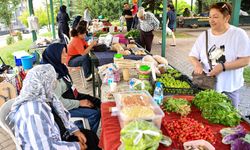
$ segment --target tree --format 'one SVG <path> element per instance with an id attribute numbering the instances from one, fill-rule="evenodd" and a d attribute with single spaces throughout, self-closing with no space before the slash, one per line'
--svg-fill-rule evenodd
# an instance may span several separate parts
<path id="1" fill-rule="evenodd" d="M 13 16 L 13 14 L 17 8 L 17 6 L 22 2 L 19 0 L 1 0 L 0 3 L 0 19 L 9 29 L 10 34 L 12 31 L 12 25 L 11 21 Z"/>
<path id="2" fill-rule="evenodd" d="M 198 13 L 205 12 L 207 12 L 209 10 L 209 6 L 214 3 L 217 3 L 219 1 L 217 0 L 208 0 L 204 1 L 202 0 L 198 0 L 197 2 L 196 0 L 196 5 L 199 9 L 198 8 Z M 233 1 L 231 0 L 219 0 L 222 2 L 229 2 L 229 3 Z"/>
<path id="3" fill-rule="evenodd" d="M 46 10 L 40 7 L 41 8 L 36 9 L 34 13 L 36 14 L 34 15 L 38 17 L 39 25 L 40 27 L 47 26 L 49 22 L 48 19 L 47 15 Z M 29 16 L 29 14 L 28 10 L 26 10 L 22 12 L 21 16 L 18 17 L 23 24 L 27 27 L 28 27 L 28 20 L 27 20 Z"/>
<path id="4" fill-rule="evenodd" d="M 121 14 L 119 14 L 119 9 L 121 8 L 119 0 L 95 0 L 97 1 L 89 0 L 72 0 L 71 11 L 72 9 L 72 14 L 74 15 L 78 14 L 83 15 L 83 14 L 85 7 L 89 7 L 90 9 L 91 16 L 92 18 L 96 18 L 100 15 L 106 16 L 104 17 L 111 20 L 116 19 L 118 19 Z"/>

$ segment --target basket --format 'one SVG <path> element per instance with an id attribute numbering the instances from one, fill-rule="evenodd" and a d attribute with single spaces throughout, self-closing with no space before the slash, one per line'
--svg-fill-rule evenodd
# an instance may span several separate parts
<path id="1" fill-rule="evenodd" d="M 187 77 L 189 76 L 183 75 L 179 76 L 181 77 L 176 78 L 176 80 L 184 81 L 187 82 L 190 86 L 190 88 L 181 88 L 167 87 L 163 86 L 164 88 L 164 96 L 169 95 L 176 95 L 174 94 L 183 95 L 194 95 L 200 92 L 202 90 L 193 84 L 192 85 L 192 81 Z"/>

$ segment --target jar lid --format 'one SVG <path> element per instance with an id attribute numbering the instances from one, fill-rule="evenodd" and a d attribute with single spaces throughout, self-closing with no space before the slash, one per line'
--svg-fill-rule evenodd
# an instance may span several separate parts
<path id="1" fill-rule="evenodd" d="M 147 65 L 141 65 L 139 69 L 139 70 L 143 71 L 147 71 L 151 68 Z"/>
<path id="2" fill-rule="evenodd" d="M 123 56 L 123 55 L 118 53 L 113 55 L 115 56 L 113 57 L 118 58 L 122 58 Z"/>

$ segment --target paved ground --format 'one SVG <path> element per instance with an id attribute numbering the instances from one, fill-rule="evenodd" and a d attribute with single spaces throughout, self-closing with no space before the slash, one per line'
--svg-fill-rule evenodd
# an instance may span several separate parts
<path id="1" fill-rule="evenodd" d="M 171 65 L 178 69 L 179 70 L 183 73 L 189 76 L 190 76 L 192 71 L 192 67 L 187 58 L 188 54 L 198 35 L 204 30 L 203 28 L 199 28 L 199 30 L 182 29 L 181 31 L 179 28 L 178 32 L 184 32 L 192 36 L 189 38 L 178 38 L 177 41 L 177 46 L 175 47 L 170 47 L 169 44 L 171 42 L 171 38 L 167 39 L 166 57 Z M 12 150 L 16 149 L 14 144 L 8 135 L 0 128 L 0 150 Z M 244 112 L 245 113 L 249 113 L 246 111 L 248 111 L 250 104 L 249 98 L 250 96 L 250 88 L 245 86 L 241 90 L 241 105 L 240 110 Z M 91 83 L 92 82 L 88 83 L 87 88 L 83 88 L 79 73 L 80 72 L 76 71 L 72 73 L 72 76 L 74 80 L 74 82 L 81 93 L 82 92 L 92 94 L 92 87 Z M 162 46 L 157 43 L 162 39 L 159 37 L 155 37 L 153 43 L 152 53 L 155 54 L 161 54 L 161 47 Z M 249 36 L 250 38 L 250 29 L 248 28 L 244 28 L 246 29 Z"/>

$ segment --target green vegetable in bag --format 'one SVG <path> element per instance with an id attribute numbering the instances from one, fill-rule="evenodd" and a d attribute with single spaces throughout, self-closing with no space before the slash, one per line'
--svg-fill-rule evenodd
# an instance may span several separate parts
<path id="1" fill-rule="evenodd" d="M 162 138 L 162 134 L 161 131 L 150 122 L 142 120 L 135 120 L 137 121 L 133 121 L 126 125 L 121 131 L 121 141 L 123 142 L 125 150 L 146 150 L 144 149 L 151 150 L 155 150 L 157 149 Z"/>

